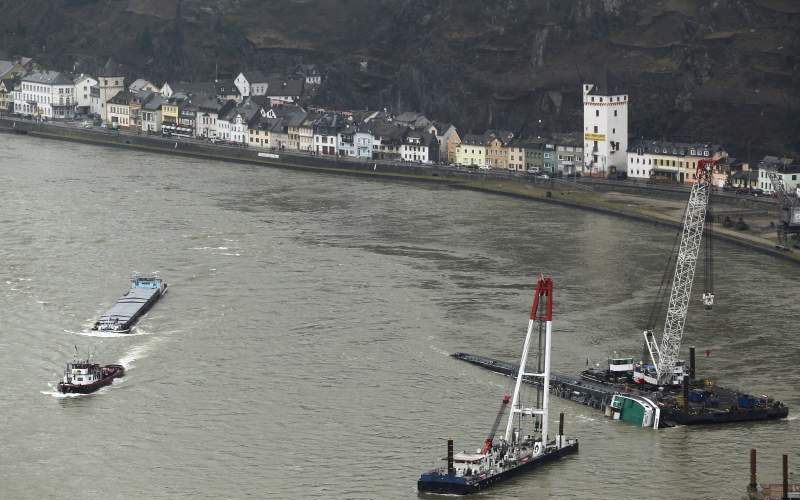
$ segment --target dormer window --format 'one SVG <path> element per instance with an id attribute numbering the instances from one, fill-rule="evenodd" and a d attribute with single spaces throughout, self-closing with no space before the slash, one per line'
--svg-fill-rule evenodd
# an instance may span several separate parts
<path id="1" fill-rule="evenodd" d="M 708 155 L 709 157 L 709 152 L 708 150 L 704 150 L 703 155 L 707 157 Z"/>
<path id="2" fill-rule="evenodd" d="M 691 149 L 690 151 L 690 155 L 694 155 L 696 154 L 696 150 L 695 149 Z"/>

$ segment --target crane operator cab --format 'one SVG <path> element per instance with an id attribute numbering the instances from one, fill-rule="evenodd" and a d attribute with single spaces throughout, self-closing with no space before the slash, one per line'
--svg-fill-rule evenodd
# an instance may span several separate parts
<path id="1" fill-rule="evenodd" d="M 714 304 L 715 295 L 713 293 L 707 292 L 702 294 L 702 299 L 705 310 L 711 310 Z"/>

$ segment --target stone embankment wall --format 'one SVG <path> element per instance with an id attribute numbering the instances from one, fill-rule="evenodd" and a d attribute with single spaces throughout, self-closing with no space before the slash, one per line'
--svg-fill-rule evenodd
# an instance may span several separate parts
<path id="1" fill-rule="evenodd" d="M 681 222 L 654 217 L 634 211 L 625 211 L 594 205 L 589 201 L 580 202 L 560 197 L 558 191 L 579 189 L 591 192 L 623 191 L 640 196 L 670 198 L 688 198 L 688 189 L 683 187 L 665 187 L 623 184 L 603 180 L 577 183 L 554 179 L 544 180 L 511 172 L 475 170 L 437 165 L 425 165 L 369 160 L 359 160 L 290 153 L 208 143 L 195 140 L 177 140 L 154 135 L 125 134 L 97 128 L 86 129 L 55 123 L 41 123 L 4 117 L 0 117 L 0 131 L 101 145 L 132 148 L 149 151 L 255 164 L 282 168 L 427 182 L 443 182 L 453 187 L 550 203 L 624 217 L 635 220 L 680 228 Z M 764 253 L 795 262 L 800 262 L 793 251 L 788 253 L 777 249 L 767 240 L 755 240 L 719 230 L 714 237 Z M 745 198 L 738 201 L 743 207 L 778 211 L 773 200 Z M 514 180 L 514 186 L 528 186 L 532 189 L 525 193 L 505 188 L 503 184 L 490 182 Z M 262 157 L 258 153 L 266 153 L 277 157 Z M 735 198 L 722 195 L 728 203 Z"/>

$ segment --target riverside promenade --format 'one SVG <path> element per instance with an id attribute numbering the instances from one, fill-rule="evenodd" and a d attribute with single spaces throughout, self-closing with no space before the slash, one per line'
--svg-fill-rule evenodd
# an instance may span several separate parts
<path id="1" fill-rule="evenodd" d="M 595 179 L 545 179 L 524 173 L 496 170 L 481 170 L 452 166 L 323 156 L 294 151 L 282 151 L 223 144 L 188 138 L 167 137 L 93 127 L 84 128 L 75 123 L 43 122 L 0 116 L 0 132 L 21 134 L 48 139 L 65 140 L 112 147 L 122 147 L 159 153 L 255 164 L 271 167 L 409 181 L 436 183 L 451 187 L 550 203 L 678 228 L 682 225 L 682 218 L 689 190 L 683 186 L 659 186 Z M 774 229 L 768 224 L 778 218 L 778 205 L 770 198 L 755 198 L 719 192 L 713 196 L 716 217 L 746 218 L 751 228 L 742 232 L 715 224 L 714 234 L 716 238 L 784 259 L 800 263 L 800 251 L 783 251 L 775 248 Z"/>

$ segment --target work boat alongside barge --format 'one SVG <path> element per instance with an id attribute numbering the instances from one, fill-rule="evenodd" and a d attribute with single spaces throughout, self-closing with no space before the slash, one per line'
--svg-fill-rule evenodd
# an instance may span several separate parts
<path id="1" fill-rule="evenodd" d="M 563 412 L 560 417 L 559 430 L 553 441 L 549 439 L 548 421 L 553 282 L 551 278 L 540 276 L 537 285 L 517 376 L 510 411 L 504 436 L 495 442 L 494 437 L 510 397 L 506 395 L 490 432 L 481 449 L 474 453 L 453 453 L 453 440 L 448 440 L 447 468 L 436 469 L 423 473 L 416 484 L 420 493 L 455 494 L 463 495 L 477 492 L 564 456 L 578 451 L 578 439 L 565 439 L 563 432 Z M 521 398 L 520 393 L 523 378 L 534 377 L 541 380 L 541 386 L 535 389 L 535 396 L 531 398 Z M 535 350 L 537 361 L 535 372 L 525 371 L 535 325 L 539 327 L 537 333 L 538 344 Z M 526 407 L 523 399 L 531 402 Z M 523 430 L 523 422 L 528 428 Z"/>
<path id="2" fill-rule="evenodd" d="M 134 272 L 131 282 L 131 288 L 93 325 L 92 330 L 113 333 L 129 333 L 132 327 L 141 316 L 145 313 L 166 293 L 167 285 L 164 280 L 154 275 L 146 278 Z"/>

